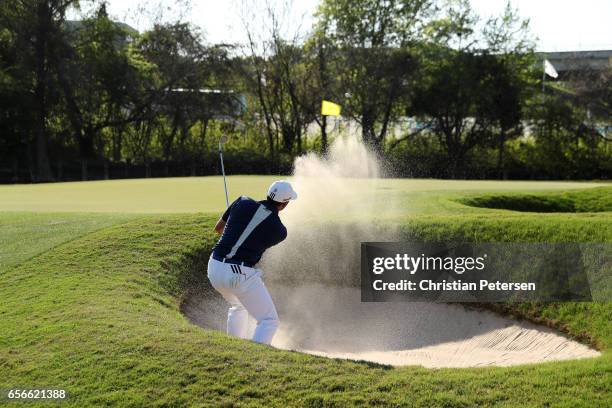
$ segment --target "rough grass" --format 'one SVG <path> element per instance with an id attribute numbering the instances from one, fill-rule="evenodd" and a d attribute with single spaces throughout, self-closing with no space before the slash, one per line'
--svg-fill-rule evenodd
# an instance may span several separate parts
<path id="1" fill-rule="evenodd" d="M 72 397 L 61 406 L 227 406 L 236 405 L 263 406 L 308 406 L 313 407 L 358 405 L 456 407 L 487 406 L 551 406 L 572 407 L 605 406 L 610 400 L 612 357 L 607 348 L 602 358 L 505 368 L 453 369 L 432 370 L 417 367 L 391 368 L 374 364 L 328 359 L 279 350 L 227 337 L 220 333 L 203 330 L 190 324 L 179 312 L 180 292 L 192 280 L 186 273 L 198 273 L 175 267 L 209 250 L 214 240 L 210 231 L 215 217 L 196 215 L 143 217 L 96 231 L 58 246 L 6 271 L 0 284 L 0 333 L 0 388 L 43 385 L 66 388 Z M 590 318 L 601 311 L 584 304 L 589 311 L 582 326 L 605 345 L 610 345 L 609 322 Z M 487 228 L 482 225 L 472 232 L 487 230 L 494 235 L 495 223 Z M 564 316 L 565 306 L 554 317 L 572 320 L 576 316 Z"/>

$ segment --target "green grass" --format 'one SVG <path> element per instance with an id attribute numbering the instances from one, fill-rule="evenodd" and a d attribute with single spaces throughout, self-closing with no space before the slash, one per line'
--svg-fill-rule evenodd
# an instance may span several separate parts
<path id="1" fill-rule="evenodd" d="M 490 194 L 486 195 L 469 197 L 459 200 L 461 203 L 476 207 L 503 209 L 527 212 L 607 212 L 612 211 L 612 187 L 601 187 L 592 189 L 550 193 L 546 194 L 529 195 L 519 194 L 506 195 L 498 194 Z"/>
<path id="2" fill-rule="evenodd" d="M 532 407 L 602 407 L 609 404 L 612 394 L 612 303 L 584 303 L 520 304 L 499 311 L 546 323 L 597 346 L 604 352 L 600 358 L 503 368 L 446 369 L 434 370 L 417 367 L 392 368 L 368 363 L 327 359 L 274 349 L 199 328 L 189 323 L 179 312 L 182 293 L 205 279 L 204 262 L 215 239 L 210 230 L 219 213 L 126 215 L 112 214 L 0 213 L 0 242 L 13 245 L 0 253 L 0 388 L 46 386 L 67 388 L 72 398 L 60 406 L 275 406 L 340 406 L 361 405 L 449 407 L 493 406 Z M 612 242 L 612 213 L 537 214 L 466 206 L 456 201 L 462 197 L 498 193 L 572 190 L 593 185 L 569 183 L 494 183 L 388 180 L 381 187 L 394 201 L 405 238 L 498 241 Z M 167 180 L 143 181 L 150 199 L 125 202 L 126 212 L 135 212 L 140 204 L 144 211 L 193 212 L 198 206 L 218 212 L 224 201 L 208 203 L 199 186 L 219 182 L 215 179 L 178 180 L 180 197 L 201 197 L 189 203 L 168 196 Z M 54 211 L 118 211 L 120 194 L 101 205 L 75 195 L 69 200 L 58 199 L 49 207 Z M 50 195 L 49 186 L 33 186 L 29 192 L 6 203 L 0 187 L 0 207 L 7 209 L 30 204 L 32 197 Z M 269 182 L 268 178 L 243 178 L 252 196 Z M 76 189 L 97 190 L 97 183 L 75 183 Z"/>
<path id="3" fill-rule="evenodd" d="M 122 222 L 130 218 L 126 215 L 116 214 L 72 214 L 60 213 L 56 214 L 50 213 L 2 213 L 0 225 L 0 275 L 9 268 L 25 260 L 48 250 L 67 241 L 76 239 L 92 231 Z"/>
<path id="4" fill-rule="evenodd" d="M 500 215 L 501 211 L 494 211 L 490 214 L 454 216 L 431 216 L 415 217 L 407 221 L 402 228 L 403 236 L 409 240 L 486 242 L 543 242 L 612 243 L 612 214 L 597 215 L 577 214 L 531 214 L 506 212 L 508 216 Z M 569 335 L 603 350 L 612 348 L 612 302 L 575 303 L 558 303 L 488 304 L 487 308 L 559 329 Z M 612 277 L 609 264 L 603 275 L 589 275 L 593 299 L 612 299 Z"/>
<path id="5" fill-rule="evenodd" d="M 186 281 L 183 276 L 167 276 L 178 269 L 167 266 L 183 263 L 182 254 L 204 252 L 213 244 L 212 235 L 203 233 L 211 228 L 215 218 L 196 215 L 150 216 L 97 231 L 59 246 L 5 273 L 1 284 L 0 329 L 3 334 L 0 358 L 0 387 L 6 388 L 18 384 L 50 384 L 67 388 L 73 396 L 64 406 L 108 405 L 135 406 L 187 406 L 238 403 L 266 406 L 344 406 L 348 404 L 366 404 L 420 406 L 544 406 L 604 406 L 609 396 L 611 357 L 609 352 L 597 359 L 508 368 L 430 370 L 413 367 L 394 369 L 371 364 L 332 360 L 272 349 L 200 329 L 188 323 L 178 311 L 178 299 L 170 289 Z M 597 331 L 597 326 L 586 325 L 589 330 Z"/>
<path id="6" fill-rule="evenodd" d="M 190 177 L 182 178 L 138 179 L 105 181 L 39 184 L 35 185 L 0 185 L 0 211 L 69 212 L 165 213 L 219 212 L 226 206 L 222 177 Z M 403 203 L 406 196 L 417 197 L 420 192 L 427 195 L 425 202 L 427 207 L 432 203 L 431 196 L 439 193 L 452 194 L 471 192 L 546 191 L 588 188 L 607 185 L 606 183 L 544 182 L 453 181 L 422 179 L 382 179 L 377 184 L 380 194 Z M 247 195 L 261 200 L 264 196 L 270 183 L 280 177 L 276 176 L 229 176 L 228 180 L 229 196 L 234 198 L 240 195 Z M 348 183 L 353 185 L 356 191 L 360 190 L 361 180 L 349 180 Z"/>
<path id="7" fill-rule="evenodd" d="M 0 211 L 67 212 L 104 212 L 127 213 L 186 213 L 220 211 L 225 207 L 225 196 L 222 177 L 136 179 L 105 181 L 58 183 L 31 185 L 0 185 Z M 246 195 L 263 198 L 270 183 L 278 178 L 270 176 L 234 176 L 227 178 L 230 196 Z"/>

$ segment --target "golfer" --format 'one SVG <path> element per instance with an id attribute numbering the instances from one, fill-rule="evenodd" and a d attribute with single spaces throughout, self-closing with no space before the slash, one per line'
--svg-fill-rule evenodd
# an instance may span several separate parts
<path id="1" fill-rule="evenodd" d="M 252 340 L 259 343 L 270 344 L 279 324 L 278 314 L 270 295 L 261 278 L 262 270 L 255 267 L 267 249 L 283 241 L 288 234 L 277 213 L 288 205 L 289 201 L 297 198 L 297 194 L 289 182 L 282 180 L 273 182 L 269 188 L 266 200 L 258 202 L 250 198 L 242 196 L 231 204 L 216 224 L 215 230 L 221 237 L 214 248 L 208 263 L 208 277 L 212 285 L 230 304 L 227 322 L 227 334 L 242 338 L 247 338 L 248 322 L 249 313 L 258 322 Z"/>

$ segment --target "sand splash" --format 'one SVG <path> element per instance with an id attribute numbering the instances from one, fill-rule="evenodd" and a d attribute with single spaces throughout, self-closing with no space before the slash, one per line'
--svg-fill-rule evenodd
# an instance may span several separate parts
<path id="1" fill-rule="evenodd" d="M 324 158 L 312 153 L 296 159 L 291 180 L 300 198 L 291 204 L 280 215 L 288 230 L 288 238 L 282 243 L 266 252 L 259 266 L 266 272 L 266 281 L 281 283 L 291 286 L 298 286 L 308 283 L 325 283 L 347 286 L 359 286 L 359 259 L 360 243 L 366 241 L 396 241 L 396 235 L 390 226 L 379 227 L 377 220 L 392 209 L 383 190 L 378 187 L 382 171 L 377 158 L 355 137 L 337 138 L 330 147 L 328 155 Z"/>

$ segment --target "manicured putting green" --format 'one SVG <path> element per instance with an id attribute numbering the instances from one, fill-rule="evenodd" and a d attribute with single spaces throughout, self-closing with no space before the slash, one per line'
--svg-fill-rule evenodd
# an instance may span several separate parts
<path id="1" fill-rule="evenodd" d="M 225 207 L 225 198 L 222 177 L 203 177 L 201 178 L 176 178 L 140 179 L 102 181 L 0 186 L 0 211 L 71 212 L 113 212 L 136 213 L 174 213 L 219 211 Z M 275 177 L 247 176 L 239 176 L 228 179 L 231 196 L 245 194 L 257 197 L 265 195 L 266 187 Z"/>
<path id="2" fill-rule="evenodd" d="M 42 184 L 26 185 L 8 185 L 0 186 L 0 211 L 67 212 L 168 213 L 220 212 L 225 206 L 225 198 L 222 177 L 191 177 L 189 178 L 164 178 Z M 490 192 L 527 192 L 564 190 L 596 187 L 610 184 L 593 182 L 583 183 L 570 182 L 480 181 L 457 181 L 422 179 L 383 179 L 376 182 L 377 189 L 392 200 L 405 204 L 405 194 L 415 194 L 427 192 L 449 192 L 450 194 L 485 191 Z M 229 176 L 228 181 L 230 199 L 242 194 L 257 198 L 263 198 L 270 183 L 282 176 Z M 361 180 L 349 180 L 357 192 L 360 188 Z M 429 201 L 423 210 L 432 209 Z"/>

